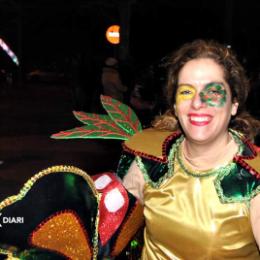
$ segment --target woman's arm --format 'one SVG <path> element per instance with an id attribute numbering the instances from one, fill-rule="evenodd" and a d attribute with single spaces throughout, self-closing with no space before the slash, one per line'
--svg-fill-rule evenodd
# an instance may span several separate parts
<path id="1" fill-rule="evenodd" d="M 132 194 L 143 204 L 143 191 L 145 183 L 145 181 L 142 173 L 135 160 L 134 160 L 131 165 L 127 173 L 123 179 L 123 184 L 126 189 Z"/>
<path id="2" fill-rule="evenodd" d="M 259 248 L 260 248 L 260 194 L 259 194 L 251 200 L 250 207 L 250 217 L 253 233 L 255 237 L 255 239 L 257 243 Z"/>

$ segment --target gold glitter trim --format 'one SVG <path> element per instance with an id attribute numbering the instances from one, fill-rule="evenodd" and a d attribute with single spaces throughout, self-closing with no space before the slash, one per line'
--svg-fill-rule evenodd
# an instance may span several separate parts
<path id="1" fill-rule="evenodd" d="M 8 260 L 14 259 L 18 259 L 20 258 L 15 258 L 12 251 L 11 250 L 7 250 L 3 249 L 0 248 L 0 255 L 3 254 L 1 255 L 5 255 L 8 257 L 4 259 Z"/>
<path id="2" fill-rule="evenodd" d="M 35 246 L 45 249 L 52 250 L 61 254 L 73 260 L 80 259 L 91 259 L 92 251 L 89 245 L 88 240 L 88 236 L 76 214 L 72 211 L 62 211 L 52 216 L 42 223 L 37 228 L 32 234 L 30 238 L 30 243 Z"/>
<path id="3" fill-rule="evenodd" d="M 20 260 L 20 258 L 15 257 L 11 254 L 8 253 L 6 260 Z"/>
<path id="4" fill-rule="evenodd" d="M 98 229 L 100 217 L 99 218 L 100 212 L 99 208 L 101 197 L 103 195 L 99 194 L 97 196 L 97 204 L 98 202 L 97 211 L 97 215 L 95 221 L 95 232 L 94 236 L 92 240 L 93 244 L 93 259 L 96 260 L 98 255 L 99 247 L 99 238 Z"/>
<path id="5" fill-rule="evenodd" d="M 17 195 L 14 195 L 7 198 L 3 200 L 0 204 L 0 211 L 4 208 L 24 198 L 25 196 L 32 187 L 36 182 L 36 181 L 45 176 L 54 173 L 73 173 L 82 177 L 89 185 L 93 193 L 96 197 L 97 198 L 98 208 L 99 206 L 100 198 L 101 196 L 96 189 L 93 181 L 91 177 L 84 171 L 74 166 L 58 165 L 57 165 L 45 169 L 39 172 L 29 179 L 24 185 Z M 93 259 L 96 259 L 98 254 L 98 229 L 99 217 L 99 213 L 98 211 L 97 216 L 95 222 L 95 232 L 93 240 Z M 0 249 L 0 254 L 12 255 L 12 252 L 9 250 L 5 250 L 1 248 Z"/>
<path id="6" fill-rule="evenodd" d="M 93 193 L 96 197 L 98 197 L 98 193 L 94 185 L 94 183 L 90 176 L 84 171 L 76 167 L 72 166 L 60 165 L 56 165 L 58 166 L 53 166 L 43 170 L 36 174 L 28 180 L 18 194 L 16 195 L 11 196 L 3 200 L 0 204 L 0 211 L 4 208 L 24 198 L 27 193 L 32 187 L 36 182 L 36 181 L 45 176 L 54 173 L 73 173 L 80 176 L 84 178 L 89 185 Z"/>

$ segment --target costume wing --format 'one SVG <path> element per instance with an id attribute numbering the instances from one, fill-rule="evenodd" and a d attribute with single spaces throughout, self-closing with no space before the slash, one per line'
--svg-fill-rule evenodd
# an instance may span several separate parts
<path id="1" fill-rule="evenodd" d="M 75 138 L 98 139 L 112 139 L 127 140 L 133 135 L 138 132 L 142 131 L 142 127 L 140 122 L 134 111 L 128 106 L 108 96 L 101 96 L 101 102 L 108 115 L 104 115 L 81 112 L 74 112 L 74 116 L 81 122 L 85 125 L 83 126 L 74 128 L 70 130 L 62 131 L 58 133 L 52 135 L 51 137 L 57 139 L 71 139 Z"/>

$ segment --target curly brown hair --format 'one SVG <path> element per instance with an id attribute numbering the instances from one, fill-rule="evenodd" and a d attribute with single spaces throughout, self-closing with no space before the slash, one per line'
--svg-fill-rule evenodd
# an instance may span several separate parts
<path id="1" fill-rule="evenodd" d="M 175 99 L 178 83 L 178 77 L 180 71 L 186 63 L 192 60 L 202 58 L 209 58 L 213 60 L 223 68 L 224 73 L 224 77 L 230 88 L 233 102 L 239 102 L 239 107 L 236 116 L 231 118 L 229 126 L 230 127 L 241 132 L 251 139 L 253 139 L 260 130 L 260 122 L 251 117 L 246 111 L 245 105 L 250 88 L 249 86 L 249 82 L 244 69 L 239 62 L 234 52 L 230 48 L 215 41 L 198 39 L 192 42 L 184 44 L 184 45 L 169 57 L 165 65 L 168 69 L 167 88 L 167 98 L 169 109 L 162 115 L 157 117 L 152 124 L 155 128 L 169 130 L 178 130 L 180 127 L 176 118 L 174 109 Z"/>

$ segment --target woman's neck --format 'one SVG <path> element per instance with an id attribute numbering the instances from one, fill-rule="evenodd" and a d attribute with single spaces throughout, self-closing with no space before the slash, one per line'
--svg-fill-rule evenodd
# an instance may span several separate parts
<path id="1" fill-rule="evenodd" d="M 233 139 L 229 133 L 226 134 L 220 138 L 216 138 L 213 142 L 208 143 L 204 143 L 198 144 L 200 143 L 193 142 L 186 138 L 182 144 L 182 155 L 185 162 L 189 164 L 189 166 L 195 169 L 200 170 L 205 170 L 217 167 L 226 164 L 231 161 L 238 150 L 238 146 Z"/>
<path id="2" fill-rule="evenodd" d="M 225 134 L 220 137 L 218 137 L 213 140 L 206 142 L 198 142 L 188 139 L 190 138 L 185 138 L 184 145 L 185 143 L 185 148 L 189 156 L 200 156 L 209 154 L 216 154 L 216 151 L 222 150 L 222 148 L 225 148 L 232 138 L 229 133 L 230 132 L 226 132 Z"/>

